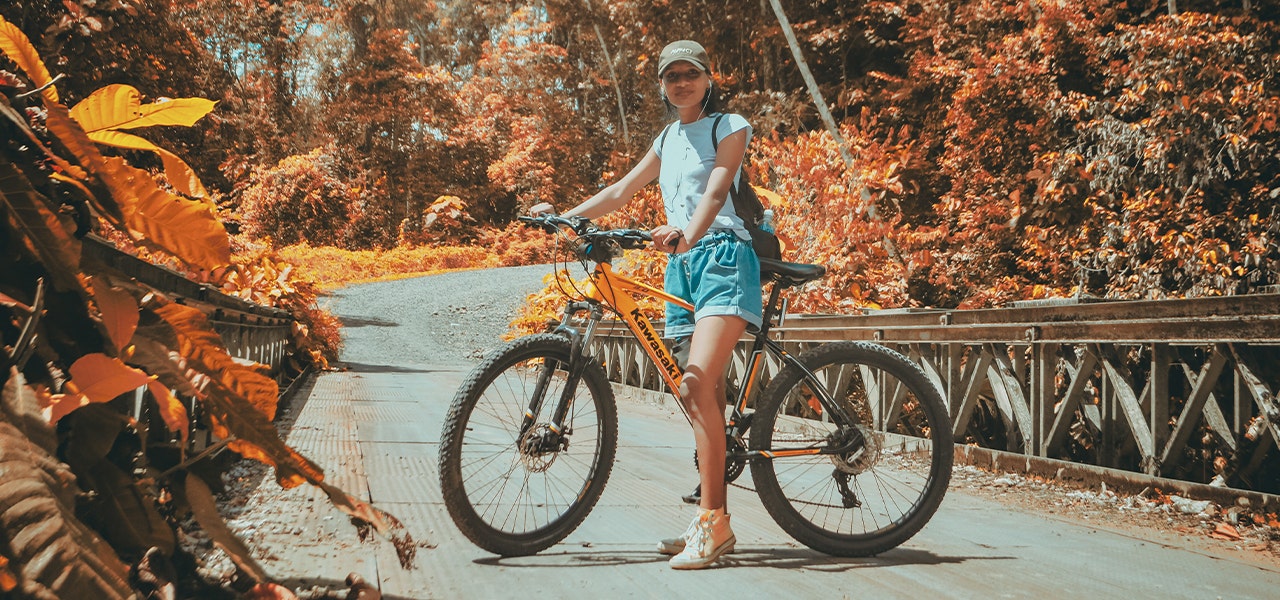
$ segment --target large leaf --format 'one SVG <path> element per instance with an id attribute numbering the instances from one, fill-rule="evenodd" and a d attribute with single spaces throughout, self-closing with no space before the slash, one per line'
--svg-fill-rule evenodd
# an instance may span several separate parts
<path id="1" fill-rule="evenodd" d="M 196 267 L 211 270 L 230 263 L 229 238 L 210 205 L 185 199 L 165 191 L 144 171 L 129 166 L 120 158 L 106 158 L 101 155 L 93 142 L 62 105 L 52 102 L 48 107 L 47 123 L 49 128 L 77 159 L 109 189 L 115 202 L 94 207 L 104 210 L 115 209 L 117 214 L 123 214 L 124 225 L 145 237 L 147 242 Z"/>
<path id="2" fill-rule="evenodd" d="M 273 382 L 250 368 L 239 366 L 223 349 L 219 336 L 209 327 L 204 314 L 193 308 L 176 304 L 162 304 L 157 297 L 145 308 L 161 318 L 163 322 L 155 322 L 146 315 L 136 337 L 150 339 L 155 347 L 177 348 L 179 352 L 169 355 L 178 368 L 166 370 L 161 380 L 180 371 L 195 384 L 193 373 L 198 373 L 200 391 L 197 396 L 210 420 L 215 436 L 234 439 L 228 446 L 243 456 L 275 467 L 278 484 L 287 489 L 308 482 L 324 490 L 333 504 L 360 522 L 365 523 L 392 540 L 402 564 L 407 568 L 411 566 L 416 546 L 401 522 L 393 516 L 325 482 L 323 470 L 283 442 L 271 421 L 255 404 L 268 404 L 266 394 L 271 393 L 270 410 L 274 411 L 277 392 Z M 145 354 L 154 357 L 161 354 L 153 349 Z"/>
<path id="3" fill-rule="evenodd" d="M 37 88 L 52 83 L 52 78 L 48 70 L 28 38 L 17 26 L 10 23 L 0 16 L 0 50 L 22 69 L 28 76 Z M 41 92 L 45 99 L 51 102 L 55 102 L 59 100 L 55 86 L 49 85 Z"/>
<path id="4" fill-rule="evenodd" d="M 46 198 L 36 192 L 27 178 L 12 162 L 0 160 L 0 204 L 14 229 L 19 232 L 23 243 L 43 265 L 51 277 L 56 288 L 66 291 L 81 290 L 82 286 L 78 278 L 80 255 L 80 243 L 49 207 Z"/>
<path id="5" fill-rule="evenodd" d="M 323 480 L 322 469 L 283 443 L 271 422 L 278 399 L 278 387 L 275 382 L 251 369 L 238 364 L 226 352 L 217 333 L 213 331 L 203 313 L 194 308 L 177 304 L 148 307 L 168 325 L 169 330 L 156 332 L 148 328 L 146 333 L 160 339 L 172 339 L 171 345 L 185 362 L 185 369 L 197 371 L 205 377 L 201 401 L 214 426 L 214 433 L 222 437 L 235 437 L 232 449 L 250 458 L 276 466 L 278 480 L 283 487 L 293 487 L 305 481 L 317 483 Z"/>
<path id="6" fill-rule="evenodd" d="M 98 353 L 92 353 L 77 359 L 69 368 L 72 379 L 79 391 L 92 402 L 107 402 L 124 393 L 146 385 L 151 381 L 151 377 L 144 372 L 126 365 L 117 358 Z"/>
<path id="7" fill-rule="evenodd" d="M 101 320 L 117 352 L 123 351 L 132 339 L 139 320 L 139 308 L 133 296 L 123 289 L 112 287 L 101 279 L 91 279 L 90 284 Z"/>
<path id="8" fill-rule="evenodd" d="M 171 125 L 190 126 L 211 111 L 216 103 L 205 99 L 193 98 L 170 100 L 144 105 L 140 104 L 140 94 L 133 86 L 114 84 L 100 89 L 70 109 L 70 116 L 76 120 L 93 141 L 122 148 L 155 152 L 161 156 L 170 182 L 182 193 L 193 196 L 208 196 L 206 191 L 193 170 L 177 156 L 145 139 L 118 131 L 118 130 L 158 125 Z"/>
<path id="9" fill-rule="evenodd" d="M 209 204 L 184 198 L 163 190 L 147 172 L 127 165 L 123 159 L 112 157 L 104 160 L 103 170 L 97 173 L 124 209 L 125 221 L 129 228 L 142 234 L 146 240 L 193 266 L 209 271 L 230 264 L 230 243 L 225 229 Z"/>
<path id="10" fill-rule="evenodd" d="M 129 129 L 153 126 L 191 126 L 212 111 L 217 102 L 199 98 L 170 99 L 144 105 L 140 101 L 141 96 L 137 89 L 127 85 L 115 84 L 98 89 L 71 109 L 71 114 L 88 133 L 120 129 Z"/>
<path id="11" fill-rule="evenodd" d="M 181 193 L 197 197 L 208 197 L 207 192 L 193 169 L 179 157 L 147 140 L 134 135 L 112 130 L 91 132 L 88 135 L 91 140 L 106 145 L 121 148 L 154 152 L 160 156 L 163 162 L 166 176 L 170 184 Z"/>

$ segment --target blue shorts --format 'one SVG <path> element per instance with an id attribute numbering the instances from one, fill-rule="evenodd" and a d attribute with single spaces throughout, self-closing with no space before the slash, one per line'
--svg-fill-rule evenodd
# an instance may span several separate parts
<path id="1" fill-rule="evenodd" d="M 670 303 L 666 303 L 666 326 L 664 337 L 678 338 L 692 335 L 696 321 L 704 317 L 729 315 L 743 318 L 751 326 L 758 328 L 762 323 L 763 308 L 759 260 L 750 243 L 739 238 L 731 230 L 712 231 L 685 253 L 671 255 L 666 269 L 664 289 L 667 293 L 685 300 L 694 306 L 694 312 Z"/>

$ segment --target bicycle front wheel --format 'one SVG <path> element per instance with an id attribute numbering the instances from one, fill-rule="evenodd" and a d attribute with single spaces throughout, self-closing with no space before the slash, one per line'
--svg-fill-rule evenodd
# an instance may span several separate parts
<path id="1" fill-rule="evenodd" d="M 951 424 L 941 395 L 917 366 L 900 354 L 882 346 L 861 342 L 837 342 L 823 345 L 798 358 L 813 376 L 792 364 L 783 368 L 765 391 L 753 421 L 748 447 L 770 456 L 753 461 L 751 472 L 763 505 L 779 525 L 795 539 L 816 550 L 838 556 L 870 556 L 898 546 L 919 531 L 938 508 L 949 482 L 953 457 Z M 819 388 L 843 409 L 843 416 L 825 409 L 819 398 Z"/>
<path id="2" fill-rule="evenodd" d="M 571 350 L 569 341 L 560 335 L 544 334 L 515 339 L 478 366 L 458 390 L 444 423 L 440 452 L 440 481 L 446 508 L 460 531 L 479 547 L 505 557 L 534 554 L 564 539 L 582 522 L 599 499 L 612 468 L 617 444 L 617 417 L 613 394 L 601 365 L 585 356 L 577 385 L 565 395 Z M 571 402 L 558 432 L 552 416 L 564 396 Z"/>

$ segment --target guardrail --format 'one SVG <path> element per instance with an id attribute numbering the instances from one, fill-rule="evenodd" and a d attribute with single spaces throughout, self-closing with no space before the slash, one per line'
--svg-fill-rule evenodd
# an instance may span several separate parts
<path id="1" fill-rule="evenodd" d="M 919 364 L 947 400 L 958 442 L 1034 457 L 1066 460 L 1194 482 L 1220 484 L 1273 493 L 1280 491 L 1280 460 L 1275 459 L 1280 432 L 1280 404 L 1274 396 L 1280 376 L 1280 294 L 1195 299 L 1074 303 L 1067 301 L 1024 302 L 1010 308 L 974 310 L 907 309 L 875 311 L 862 315 L 792 315 L 776 331 L 785 348 L 794 353 L 831 340 L 866 340 L 895 348 Z M 633 340 L 618 324 L 600 328 L 594 350 L 605 361 L 612 380 L 657 391 L 664 385 Z M 739 345 L 730 368 L 736 378 L 746 361 L 746 343 Z M 777 372 L 779 364 L 766 365 L 766 378 Z"/>
<path id="2" fill-rule="evenodd" d="M 231 356 L 269 366 L 269 373 L 278 383 L 285 384 L 287 375 L 284 366 L 293 325 L 293 317 L 286 311 L 256 304 L 224 293 L 210 285 L 197 283 L 170 269 L 144 261 L 121 251 L 101 238 L 89 236 L 82 240 L 82 259 L 136 280 L 168 295 L 176 302 L 196 308 L 205 314 L 214 330 L 218 333 Z M 230 440 L 217 438 L 194 417 L 190 422 L 188 444 L 193 456 L 187 464 L 220 451 Z M 140 421 L 147 405 L 148 387 L 141 387 L 133 392 L 133 418 Z M 199 404 L 191 397 L 184 400 L 190 414 L 199 414 Z"/>
<path id="3" fill-rule="evenodd" d="M 121 251 L 100 238 L 89 236 L 83 240 L 83 260 L 94 262 L 168 294 L 177 302 L 197 308 L 205 314 L 232 356 L 270 366 L 270 374 L 278 380 L 283 376 L 283 368 L 294 320 L 288 311 L 259 305 L 224 293 L 210 285 L 197 283 L 168 268 L 150 263 Z"/>

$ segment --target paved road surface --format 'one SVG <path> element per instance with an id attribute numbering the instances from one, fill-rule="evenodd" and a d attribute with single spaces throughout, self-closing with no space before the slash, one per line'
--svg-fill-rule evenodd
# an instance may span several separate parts
<path id="1" fill-rule="evenodd" d="M 682 532 L 693 511 L 678 500 L 694 482 L 688 426 L 669 406 L 647 395 L 620 398 L 620 447 L 612 478 L 597 509 L 568 540 L 537 556 L 504 560 L 477 549 L 455 530 L 440 500 L 436 461 L 441 419 L 469 364 L 464 360 L 429 362 L 377 359 L 419 344 L 424 334 L 394 307 L 381 306 L 375 320 L 368 312 L 343 313 L 344 306 L 360 306 L 359 294 L 389 297 L 387 288 L 382 284 L 348 289 L 334 308 L 346 319 L 363 319 L 364 326 L 347 329 L 347 353 L 354 358 L 348 371 L 322 373 L 293 399 L 284 422 L 286 441 L 327 468 L 333 482 L 396 515 L 422 544 L 414 570 L 402 570 L 389 543 L 376 538 L 360 542 L 353 528 L 313 489 L 281 491 L 264 483 L 256 493 L 273 498 L 238 521 L 258 523 L 250 536 L 269 572 L 290 584 L 341 586 L 340 580 L 352 570 L 380 583 L 386 598 L 700 598 L 733 594 L 745 598 L 1280 598 L 1280 572 L 1233 556 L 1210 556 L 1159 537 L 1105 530 L 1022 511 L 952 490 L 929 526 L 902 547 L 870 559 L 838 559 L 815 553 L 789 539 L 767 516 L 752 493 L 731 488 L 729 499 L 738 541 L 737 552 L 719 568 L 698 572 L 673 572 L 654 550 L 655 540 Z"/>

